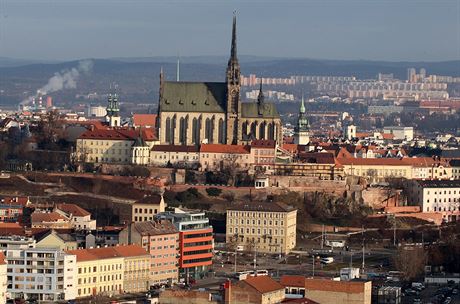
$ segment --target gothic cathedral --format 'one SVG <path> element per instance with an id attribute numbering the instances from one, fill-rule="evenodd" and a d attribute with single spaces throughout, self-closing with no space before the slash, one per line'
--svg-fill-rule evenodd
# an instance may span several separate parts
<path id="1" fill-rule="evenodd" d="M 234 15 L 233 20 L 231 54 L 228 62 L 225 82 L 199 82 L 165 81 L 163 72 L 160 73 L 160 85 L 157 130 L 161 144 L 184 145 L 198 145 L 202 143 L 235 144 L 245 144 L 257 139 L 275 140 L 278 144 L 282 144 L 282 133 L 280 116 L 274 104 L 265 102 L 261 86 L 257 102 L 241 102 L 240 67 L 237 56 L 236 29 L 236 18 Z"/>

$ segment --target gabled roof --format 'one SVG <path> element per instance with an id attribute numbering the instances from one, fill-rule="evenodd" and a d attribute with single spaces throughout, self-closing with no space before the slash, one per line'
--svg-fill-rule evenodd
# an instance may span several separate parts
<path id="1" fill-rule="evenodd" d="M 57 209 L 58 209 L 70 215 L 71 213 L 73 216 L 82 217 L 90 215 L 91 215 L 91 213 L 75 204 L 63 203 L 57 205 Z"/>
<path id="2" fill-rule="evenodd" d="M 273 212 L 289 212 L 297 209 L 289 205 L 284 204 L 280 202 L 242 202 L 228 208 L 227 210 L 244 211 L 250 211 Z"/>
<path id="3" fill-rule="evenodd" d="M 70 250 L 66 253 L 76 255 L 78 261 L 76 262 L 87 261 L 116 258 L 121 258 L 141 256 L 149 256 L 149 253 L 139 245 L 121 245 L 119 246 L 108 247 L 87 249 Z"/>
<path id="4" fill-rule="evenodd" d="M 137 222 L 132 224 L 134 229 L 140 234 L 145 236 L 148 235 L 154 235 L 173 234 L 178 232 L 178 231 L 172 222 L 168 220 L 162 219 L 160 220 L 147 221 L 141 222 Z"/>
<path id="5" fill-rule="evenodd" d="M 280 280 L 280 284 L 286 287 L 300 287 L 304 288 L 305 287 L 305 283 L 306 277 L 299 275 L 283 275 Z"/>
<path id="6" fill-rule="evenodd" d="M 153 194 L 144 197 L 136 201 L 135 203 L 144 204 L 160 204 L 162 199 L 163 198 L 159 195 L 157 194 Z"/>
<path id="7" fill-rule="evenodd" d="M 106 140 L 136 140 L 139 136 L 139 131 L 131 128 L 129 129 L 124 129 L 121 128 L 117 129 L 98 129 L 90 130 L 86 131 L 77 138 L 81 139 L 85 139 Z M 152 129 L 143 129 L 141 133 L 142 133 L 142 138 L 147 141 L 151 141 L 156 140 L 155 136 Z"/>
<path id="8" fill-rule="evenodd" d="M 247 284 L 252 287 L 259 292 L 263 294 L 279 290 L 284 288 L 282 285 L 268 276 L 257 276 L 253 277 L 249 277 L 245 280 L 241 281 L 240 282 L 244 284 Z"/>
<path id="9" fill-rule="evenodd" d="M 31 222 L 34 223 L 41 223 L 46 222 L 44 223 L 63 221 L 68 221 L 65 217 L 60 214 L 56 212 L 35 212 L 31 214 Z"/>
<path id="10" fill-rule="evenodd" d="M 151 149 L 151 151 L 160 152 L 175 152 L 190 153 L 199 152 L 199 147 L 194 145 L 154 145 Z"/>
<path id="11" fill-rule="evenodd" d="M 133 114 L 133 124 L 137 127 L 141 126 L 142 127 L 150 127 L 155 128 L 156 124 L 157 115 L 155 114 Z"/>
<path id="12" fill-rule="evenodd" d="M 323 291 L 349 293 L 363 293 L 365 288 L 365 281 L 336 281 L 329 279 L 317 279 L 307 278 L 305 281 L 305 288 L 307 289 L 306 294 L 308 294 L 308 290 L 316 290 Z"/>
<path id="13" fill-rule="evenodd" d="M 301 160 L 307 163 L 328 164 L 334 164 L 335 162 L 334 155 L 333 153 L 325 152 L 300 152 L 298 155 Z"/>
<path id="14" fill-rule="evenodd" d="M 227 98 L 227 84 L 223 82 L 171 82 L 165 81 L 163 84 L 160 102 L 160 108 L 162 112 L 195 112 L 218 113 L 225 113 L 226 102 Z"/>
<path id="15" fill-rule="evenodd" d="M 250 147 L 261 148 L 272 148 L 272 149 L 276 147 L 276 141 L 274 140 L 253 140 L 250 145 L 252 146 Z"/>
<path id="16" fill-rule="evenodd" d="M 202 144 L 200 148 L 200 152 L 209 153 L 218 153 L 239 154 L 249 154 L 250 152 L 250 146 L 236 145 L 214 144 Z"/>
<path id="17" fill-rule="evenodd" d="M 6 204 L 19 205 L 23 206 L 27 206 L 30 201 L 29 202 L 29 197 L 3 197 L 0 201 L 1 203 Z"/>

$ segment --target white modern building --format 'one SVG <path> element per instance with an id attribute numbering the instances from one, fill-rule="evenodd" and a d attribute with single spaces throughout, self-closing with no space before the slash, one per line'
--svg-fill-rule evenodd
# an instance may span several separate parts
<path id="1" fill-rule="evenodd" d="M 389 127 L 384 127 L 384 129 L 383 133 L 388 134 L 393 134 L 394 136 L 393 140 L 401 140 L 412 141 L 414 137 L 414 131 L 413 127 L 393 126 L 387 126 Z"/>
<path id="2" fill-rule="evenodd" d="M 460 213 L 460 180 L 414 180 L 409 183 L 408 190 L 408 201 L 415 205 L 419 205 L 423 213 L 424 212 L 432 212 L 443 213 L 445 220 L 449 221 L 458 220 Z"/>
<path id="3" fill-rule="evenodd" d="M 30 300 L 34 299 L 38 301 L 47 301 L 72 300 L 76 298 L 77 294 L 77 290 L 76 281 L 77 277 L 76 256 L 64 252 L 56 249 L 38 248 L 31 248 L 29 249 L 15 249 L 6 251 L 7 269 L 7 280 L 8 286 L 7 290 L 12 298 L 22 298 Z"/>

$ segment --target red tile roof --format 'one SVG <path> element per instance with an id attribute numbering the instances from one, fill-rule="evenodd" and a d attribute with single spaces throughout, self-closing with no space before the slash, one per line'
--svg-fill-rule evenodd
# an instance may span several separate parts
<path id="1" fill-rule="evenodd" d="M 188 145 L 154 145 L 151 150 L 151 151 L 162 152 L 173 152 L 192 153 L 196 152 L 195 153 L 199 152 L 199 148 L 196 146 L 192 145 L 186 146 Z"/>
<path id="2" fill-rule="evenodd" d="M 63 203 L 57 205 L 57 209 L 58 209 L 68 214 L 72 214 L 73 216 L 82 217 L 86 216 L 91 215 L 91 213 L 75 204 Z"/>
<path id="3" fill-rule="evenodd" d="M 109 247 L 86 249 L 70 250 L 66 252 L 70 254 L 76 255 L 78 262 L 83 261 L 87 261 L 105 259 L 115 258 L 124 257 L 122 258 L 130 257 L 145 256 L 149 256 L 149 253 L 139 245 L 121 245 L 119 246 Z"/>
<path id="4" fill-rule="evenodd" d="M 249 154 L 250 152 L 250 146 L 236 145 L 212 144 L 202 144 L 200 148 L 200 152 L 211 153 L 219 153 L 240 154 Z"/>
<path id="5" fill-rule="evenodd" d="M 280 280 L 280 284 L 286 287 L 305 287 L 305 283 L 306 277 L 299 275 L 283 275 Z"/>
<path id="6" fill-rule="evenodd" d="M 137 127 L 141 126 L 144 127 L 148 127 L 155 128 L 156 124 L 157 115 L 155 114 L 133 114 L 133 124 Z"/>
<path id="7" fill-rule="evenodd" d="M 307 278 L 305 281 L 305 287 L 307 290 L 306 294 L 308 294 L 308 290 L 314 290 L 330 292 L 355 293 L 363 293 L 364 291 L 365 281 L 336 281 L 328 279 L 317 279 Z"/>
<path id="8" fill-rule="evenodd" d="M 130 128 L 121 128 L 119 129 L 100 129 L 88 130 L 81 134 L 78 138 L 81 139 L 110 140 L 134 140 L 139 137 L 140 131 Z M 152 129 L 142 129 L 141 134 L 142 132 L 142 138 L 146 141 L 150 141 L 157 140 Z"/>
<path id="9" fill-rule="evenodd" d="M 29 203 L 29 198 L 27 197 L 3 197 L 0 201 L 4 204 L 12 204 L 16 205 L 27 206 L 28 201 Z"/>
<path id="10" fill-rule="evenodd" d="M 431 166 L 437 162 L 431 158 L 427 157 L 413 158 L 406 158 L 338 158 L 337 161 L 343 165 L 377 165 L 400 166 Z"/>
<path id="11" fill-rule="evenodd" d="M 288 144 L 286 143 L 282 145 L 282 149 L 286 150 L 292 153 L 296 153 L 298 150 L 299 146 L 296 144 Z"/>
<path id="12" fill-rule="evenodd" d="M 255 289 L 262 294 L 265 293 L 276 291 L 284 288 L 282 285 L 268 276 L 258 276 L 254 277 L 249 277 L 245 280 L 239 282 L 247 284 Z"/>
<path id="13" fill-rule="evenodd" d="M 276 147 L 276 141 L 272 140 L 254 140 L 252 141 L 251 142 L 251 147 L 260 148 L 272 148 L 272 149 Z"/>
<path id="14" fill-rule="evenodd" d="M 53 222 L 62 221 L 66 221 L 67 219 L 63 216 L 60 214 L 56 212 L 33 212 L 31 216 L 31 222 L 34 223 Z"/>

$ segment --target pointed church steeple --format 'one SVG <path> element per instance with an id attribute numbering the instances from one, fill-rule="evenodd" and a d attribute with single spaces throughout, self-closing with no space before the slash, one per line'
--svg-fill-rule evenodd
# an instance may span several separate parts
<path id="1" fill-rule="evenodd" d="M 232 36 L 231 51 L 231 55 L 230 60 L 233 61 L 238 62 L 237 55 L 237 49 L 236 30 L 236 15 L 235 11 L 233 17 Z"/>
<path id="2" fill-rule="evenodd" d="M 227 96 L 226 114 L 227 118 L 226 139 L 226 144 L 238 144 L 238 142 L 241 137 L 241 128 L 238 127 L 239 121 L 241 117 L 240 83 L 240 66 L 238 62 L 237 54 L 236 33 L 236 15 L 234 11 L 233 20 L 232 33 L 231 52 L 226 72 Z"/>
<path id="3" fill-rule="evenodd" d="M 227 74 L 227 83 L 233 84 L 237 84 L 239 83 L 240 75 L 240 68 L 237 56 L 237 48 L 236 19 L 236 15 L 235 11 L 233 17 L 232 34 L 231 49 L 231 53 L 230 57 L 228 61 Z"/>
<path id="4" fill-rule="evenodd" d="M 264 102 L 264 96 L 262 88 L 262 82 L 260 82 L 259 94 L 258 95 L 257 101 L 259 105 L 263 104 Z"/>
<path id="5" fill-rule="evenodd" d="M 306 110 L 304 102 L 304 97 L 302 93 L 302 96 L 300 110 L 299 112 L 303 114 L 307 111 Z"/>

